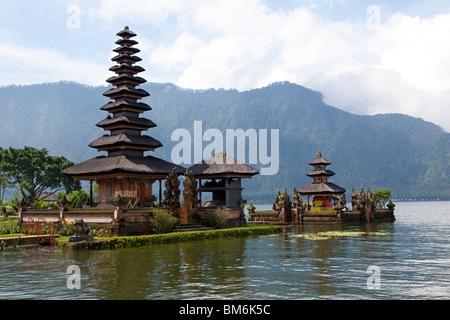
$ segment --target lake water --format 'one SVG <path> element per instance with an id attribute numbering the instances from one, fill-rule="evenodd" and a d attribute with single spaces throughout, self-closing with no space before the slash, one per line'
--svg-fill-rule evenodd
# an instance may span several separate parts
<path id="1" fill-rule="evenodd" d="M 270 299 L 450 299 L 450 202 L 396 202 L 396 222 L 367 225 L 347 226 L 334 225 L 289 227 L 281 234 L 267 236 L 233 239 L 223 239 L 160 245 L 140 248 L 98 251 L 67 251 L 45 247 L 35 247 L 24 250 L 5 250 L 0 253 L 0 299 L 245 299 L 249 300 Z M 78 266 L 80 271 L 80 289 L 69 289 L 66 284 L 76 284 L 67 272 L 70 265 Z M 257 210 L 263 210 L 265 206 L 257 205 Z"/>

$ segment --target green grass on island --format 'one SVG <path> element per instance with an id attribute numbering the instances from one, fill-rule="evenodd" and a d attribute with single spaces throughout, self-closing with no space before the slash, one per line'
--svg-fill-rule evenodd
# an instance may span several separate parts
<path id="1" fill-rule="evenodd" d="M 180 232 L 160 234 L 136 236 L 106 237 L 95 237 L 91 240 L 76 242 L 69 242 L 69 237 L 62 237 L 56 240 L 55 245 L 63 249 L 111 249 L 144 246 L 159 244 L 201 240 L 250 236 L 268 235 L 269 234 L 279 233 L 282 229 L 282 227 L 277 225 L 271 226 L 258 226 L 224 229 L 208 230 L 202 231 Z"/>

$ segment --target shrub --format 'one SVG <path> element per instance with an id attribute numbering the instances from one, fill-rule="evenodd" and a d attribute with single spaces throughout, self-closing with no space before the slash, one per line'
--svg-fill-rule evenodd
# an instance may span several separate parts
<path id="1" fill-rule="evenodd" d="M 23 231 L 21 227 L 20 229 L 20 226 L 14 225 L 2 225 L 4 226 L 0 226 L 0 234 L 13 234 L 20 233 Z"/>
<path id="2" fill-rule="evenodd" d="M 38 209 L 43 209 L 48 207 L 49 205 L 43 201 L 36 200 L 34 204 L 35 208 Z"/>
<path id="3" fill-rule="evenodd" d="M 217 209 L 214 211 L 209 212 L 206 214 L 207 224 L 207 225 L 216 229 L 221 229 L 225 228 L 230 217 L 230 215 L 222 209 Z"/>
<path id="4" fill-rule="evenodd" d="M 74 227 L 73 229 L 73 225 L 70 221 L 68 222 L 63 221 L 62 224 L 62 225 L 58 231 L 58 233 L 62 236 L 70 236 L 75 234 Z"/>
<path id="5" fill-rule="evenodd" d="M 16 212 L 14 208 L 12 206 L 8 205 L 6 207 L 7 212 L 7 216 L 13 215 L 17 213 Z"/>
<path id="6" fill-rule="evenodd" d="M 170 232 L 173 228 L 175 224 L 178 220 L 172 214 L 172 213 L 166 210 L 154 210 L 149 218 L 149 223 L 150 229 L 153 234 L 158 234 Z"/>
<path id="7" fill-rule="evenodd" d="M 69 195 L 70 208 L 82 208 L 83 206 L 87 201 L 89 197 L 89 195 L 83 190 L 78 190 L 71 192 Z"/>
<path id="8" fill-rule="evenodd" d="M 386 208 L 386 204 L 389 200 L 392 194 L 390 190 L 384 189 L 380 189 L 382 190 L 376 190 L 373 194 L 373 199 L 375 203 L 375 206 L 380 209 L 384 209 Z"/>

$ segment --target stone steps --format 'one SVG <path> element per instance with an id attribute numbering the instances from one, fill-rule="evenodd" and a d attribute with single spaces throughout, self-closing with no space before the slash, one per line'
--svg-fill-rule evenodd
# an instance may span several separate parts
<path id="1" fill-rule="evenodd" d="M 277 211 L 264 211 L 258 212 L 258 211 L 250 215 L 249 222 L 276 222 L 281 221 L 281 220 Z"/>

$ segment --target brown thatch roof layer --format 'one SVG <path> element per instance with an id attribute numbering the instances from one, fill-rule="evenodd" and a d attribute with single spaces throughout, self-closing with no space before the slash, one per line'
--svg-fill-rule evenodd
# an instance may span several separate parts
<path id="1" fill-rule="evenodd" d="M 109 70 L 114 72 L 117 73 L 130 73 L 134 74 L 139 73 L 145 71 L 145 69 L 139 66 L 134 66 L 127 64 L 123 64 L 119 65 L 116 65 L 110 68 Z"/>
<path id="2" fill-rule="evenodd" d="M 42 193 L 38 198 L 37 200 L 39 201 L 50 202 L 56 202 L 58 200 L 56 195 L 52 193 Z"/>
<path id="3" fill-rule="evenodd" d="M 306 186 L 305 186 L 298 190 L 302 196 L 306 195 L 323 194 L 341 194 L 346 192 L 346 190 L 345 189 L 334 184 L 329 182 L 325 183 L 312 183 Z"/>
<path id="4" fill-rule="evenodd" d="M 112 76 L 105 81 L 114 85 L 118 84 L 119 85 L 123 82 L 130 83 L 138 85 L 147 82 L 144 78 L 132 76 L 128 74 L 122 74 L 117 76 Z"/>
<path id="5" fill-rule="evenodd" d="M 121 117 L 112 118 L 108 118 L 97 123 L 96 126 L 103 128 L 106 127 L 114 125 L 127 125 L 143 127 L 148 128 L 152 128 L 157 126 L 155 123 L 148 119 L 144 118 L 136 118 L 132 117 L 120 116 Z"/>
<path id="6" fill-rule="evenodd" d="M 134 63 L 142 61 L 142 60 L 140 57 L 127 55 L 128 54 L 121 54 L 114 56 L 111 60 L 118 63 Z"/>
<path id="7" fill-rule="evenodd" d="M 152 156 L 140 157 L 127 156 L 121 155 L 122 156 L 109 157 L 103 156 L 91 159 L 63 170 L 64 174 L 75 177 L 78 176 L 93 176 L 114 173 L 125 173 L 149 175 L 166 175 L 170 174 L 173 168 L 177 168 L 177 172 L 182 175 L 185 171 L 185 168 Z"/>
<path id="8" fill-rule="evenodd" d="M 131 94 L 140 97 L 146 97 L 151 95 L 146 91 L 142 89 L 137 89 L 131 88 L 124 86 L 119 86 L 118 88 L 114 88 L 107 91 L 103 94 L 104 96 L 111 97 L 115 96 L 119 98 L 120 98 L 120 95 L 127 94 Z"/>
<path id="9" fill-rule="evenodd" d="M 110 147 L 122 145 L 145 147 L 151 149 L 162 147 L 162 143 L 159 141 L 149 136 L 144 135 L 142 136 L 138 135 L 134 135 L 123 133 L 116 135 L 106 135 L 99 138 L 89 144 L 89 146 L 93 148 Z"/>
<path id="10" fill-rule="evenodd" d="M 120 39 L 115 42 L 117 45 L 124 46 L 130 46 L 137 45 L 138 43 L 137 41 L 125 38 L 121 39 Z"/>
<path id="11" fill-rule="evenodd" d="M 330 177 L 335 175 L 335 173 L 333 171 L 329 170 L 314 170 L 307 173 L 307 176 L 312 177 L 322 177 L 320 176 L 326 177 Z"/>
<path id="12" fill-rule="evenodd" d="M 137 36 L 136 33 L 135 33 L 131 31 L 126 27 L 125 26 L 124 30 L 121 31 L 117 33 L 117 36 L 119 36 L 123 38 L 127 38 L 125 39 L 131 38 Z"/>
<path id="13" fill-rule="evenodd" d="M 139 110 L 142 112 L 150 110 L 152 110 L 150 106 L 147 104 L 140 102 L 139 103 L 124 99 L 125 100 L 119 100 L 115 102 L 110 102 L 101 107 L 101 110 L 107 111 L 111 112 L 116 111 L 123 109 L 130 109 Z"/>
<path id="14" fill-rule="evenodd" d="M 331 165 L 331 162 L 321 156 L 318 155 L 315 159 L 312 160 L 309 164 L 314 166 L 315 165 Z"/>
<path id="15" fill-rule="evenodd" d="M 211 177 L 215 177 L 226 176 L 231 177 L 233 176 L 240 177 L 244 176 L 249 178 L 259 173 L 257 170 L 243 163 L 229 157 L 223 156 L 217 156 L 205 160 L 192 166 L 190 169 L 196 178 L 205 177 L 203 178 Z"/>
<path id="16" fill-rule="evenodd" d="M 140 49 L 132 47 L 125 46 L 121 46 L 119 47 L 114 49 L 113 51 L 117 53 L 124 54 L 135 54 L 140 52 Z"/>

